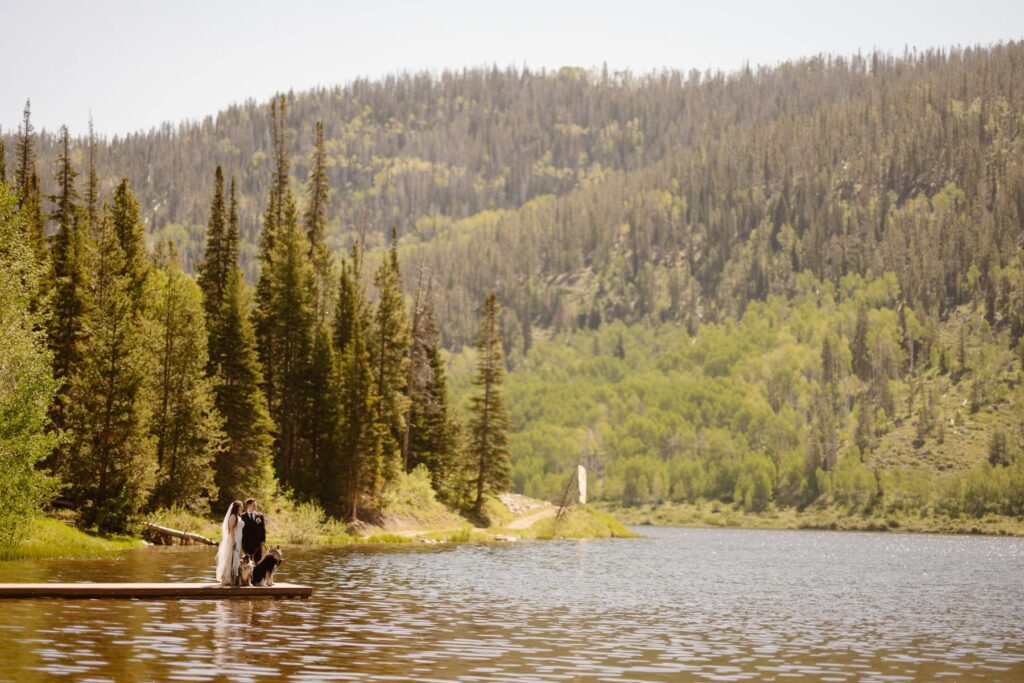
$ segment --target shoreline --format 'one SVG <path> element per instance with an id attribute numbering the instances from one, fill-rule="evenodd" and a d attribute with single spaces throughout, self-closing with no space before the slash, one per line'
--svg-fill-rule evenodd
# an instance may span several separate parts
<path id="1" fill-rule="evenodd" d="M 981 518 L 950 518 L 945 516 L 875 515 L 868 516 L 853 514 L 834 508 L 818 508 L 801 511 L 789 509 L 752 513 L 713 503 L 701 505 L 672 503 L 631 507 L 602 503 L 595 506 L 630 526 L 757 529 L 776 530 L 816 530 L 963 535 L 1024 537 L 1024 520 L 1010 517 L 991 515 Z"/>
<path id="2" fill-rule="evenodd" d="M 604 538 L 631 538 L 637 536 L 622 523 L 607 512 L 587 506 L 573 506 L 557 524 L 553 514 L 540 514 L 535 510 L 487 528 L 475 528 L 467 522 L 458 528 L 385 528 L 371 527 L 366 535 L 336 534 L 320 534 L 299 540 L 269 534 L 268 545 L 299 545 L 333 547 L 347 546 L 426 545 L 477 543 L 501 543 L 574 539 L 578 540 Z M 77 528 L 57 519 L 43 517 L 33 521 L 33 530 L 29 539 L 16 546 L 0 547 L 0 561 L 80 559 L 91 559 L 110 556 L 125 550 L 160 546 L 146 541 L 140 536 L 118 535 L 106 536 Z M 200 533 L 214 522 L 201 519 L 205 524 L 189 530 Z"/>

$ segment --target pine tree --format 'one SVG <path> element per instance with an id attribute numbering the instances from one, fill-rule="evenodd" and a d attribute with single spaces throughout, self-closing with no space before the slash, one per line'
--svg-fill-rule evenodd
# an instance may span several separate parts
<path id="1" fill-rule="evenodd" d="M 210 365 L 213 369 L 216 408 L 222 417 L 226 440 L 223 448 L 217 453 L 215 463 L 215 484 L 219 493 L 218 510 L 234 500 L 252 497 L 265 499 L 275 488 L 272 457 L 273 441 L 273 426 L 261 386 L 262 380 L 255 335 L 249 313 L 250 299 L 241 270 L 235 265 L 229 274 L 220 311 L 211 325 L 210 338 Z"/>
<path id="2" fill-rule="evenodd" d="M 14 187 L 18 201 L 19 208 L 23 206 L 31 186 L 32 177 L 36 172 L 36 158 L 34 128 L 31 123 L 31 101 L 27 99 L 23 113 L 23 121 L 19 128 L 15 143 L 15 164 Z"/>
<path id="3" fill-rule="evenodd" d="M 25 228 L 35 255 L 41 264 L 45 261 L 46 249 L 45 219 L 41 184 L 38 176 L 35 143 L 34 129 L 31 123 L 30 108 L 30 101 L 26 101 L 22 122 L 16 140 L 15 148 L 16 152 L 15 187 L 19 206 L 26 214 Z M 69 154 L 66 128 L 62 128 L 62 159 L 57 159 L 58 175 L 62 167 L 70 168 Z M 67 181 L 73 186 L 74 173 Z"/>
<path id="4" fill-rule="evenodd" d="M 144 245 L 144 227 L 141 218 L 139 205 L 129 186 L 129 180 L 124 176 L 115 190 L 109 210 L 110 227 L 117 239 L 123 254 L 122 274 L 127 278 L 129 295 L 137 311 L 142 305 L 144 287 L 149 268 Z"/>
<path id="5" fill-rule="evenodd" d="M 33 307 L 33 296 L 43 272 L 24 236 L 24 215 L 18 212 L 16 196 L 5 184 L 0 182 L 0 274 L 0 347 L 3 359 L 0 365 L 0 480 L 0 545 L 15 545 L 26 537 L 31 528 L 29 522 L 55 493 L 55 480 L 39 466 L 56 446 L 58 434 L 48 428 L 47 408 L 56 397 L 57 383 L 51 372 L 52 360 L 41 331 L 41 315 Z"/>
<path id="6" fill-rule="evenodd" d="M 46 322 L 48 344 L 52 354 L 54 377 L 62 382 L 56 399 L 52 405 L 50 416 L 55 428 L 59 430 L 68 427 L 68 420 L 71 383 L 80 368 L 88 334 L 86 321 L 89 311 L 90 291 L 89 266 L 92 250 L 90 234 L 86 227 L 87 219 L 83 209 L 74 202 L 79 198 L 73 182 L 77 174 L 71 162 L 67 131 L 65 127 L 62 131 L 62 151 L 57 164 L 57 185 L 60 191 L 54 198 L 57 205 L 52 217 L 57 225 L 49 260 L 49 271 L 47 281 L 49 313 Z M 55 472 L 62 473 L 66 453 L 64 447 L 56 449 L 47 464 Z M 32 199 L 22 209 L 30 212 Z M 38 241 L 30 237 L 34 248 L 39 248 Z M 31 192 L 29 197 L 39 195 Z"/>
<path id="7" fill-rule="evenodd" d="M 327 170 L 322 123 L 318 121 L 316 125 L 316 138 L 311 160 L 311 168 L 307 188 L 307 207 L 304 217 L 307 238 L 310 245 L 310 256 L 315 274 L 315 313 L 318 323 L 325 321 L 329 312 L 332 280 L 333 261 L 331 253 L 326 245 L 327 214 L 330 198 L 330 184 Z"/>
<path id="8" fill-rule="evenodd" d="M 56 204 L 54 211 L 50 215 L 50 219 L 56 223 L 58 232 L 70 233 L 74 228 L 76 205 L 79 195 L 75 187 L 75 178 L 79 175 L 71 162 L 69 133 L 66 126 L 62 126 L 60 131 L 61 137 L 61 152 L 56 163 L 56 181 L 59 192 L 49 198 Z"/>
<path id="9" fill-rule="evenodd" d="M 228 223 L 227 232 L 223 246 L 223 260 L 225 264 L 225 283 L 230 276 L 231 270 L 238 264 L 239 248 L 239 223 L 238 204 L 235 179 L 233 175 L 230 182 Z"/>
<path id="10" fill-rule="evenodd" d="M 171 248 L 160 269 L 153 273 L 147 289 L 147 313 L 146 337 L 148 352 L 155 365 L 150 376 L 150 393 L 152 401 L 150 432 L 155 441 L 157 473 L 156 485 L 150 503 L 155 508 L 179 505 L 198 513 L 208 511 L 210 499 L 216 500 L 213 463 L 222 441 L 221 418 L 215 406 L 212 381 L 206 376 L 207 354 L 207 334 L 202 293 L 198 285 L 181 270 L 176 252 Z"/>
<path id="11" fill-rule="evenodd" d="M 359 242 L 357 241 L 352 245 L 350 261 L 342 263 L 339 281 L 333 333 L 333 337 L 336 350 L 341 354 L 346 349 L 352 337 L 352 327 L 356 315 L 365 312 L 360 310 L 360 306 L 363 302 L 355 288 L 360 286 L 361 270 L 361 256 Z"/>
<path id="12" fill-rule="evenodd" d="M 47 240 L 45 232 L 46 221 L 44 207 L 44 199 L 38 174 L 34 172 L 30 176 L 28 188 L 22 203 L 22 210 L 25 216 L 25 229 L 37 260 L 41 263 L 45 263 L 47 251 Z M 48 283 L 44 281 L 40 285 L 44 286 Z"/>
<path id="13" fill-rule="evenodd" d="M 397 236 L 393 228 L 391 249 L 376 271 L 374 281 L 379 298 L 375 313 L 370 347 L 373 360 L 375 379 L 375 392 L 379 400 L 374 420 L 379 425 L 385 462 L 384 481 L 392 481 L 401 466 L 401 445 L 403 440 L 407 398 L 405 394 L 409 343 L 409 322 L 404 305 L 401 287 L 401 276 L 397 250 Z"/>
<path id="14" fill-rule="evenodd" d="M 89 123 L 88 152 L 88 175 L 85 198 L 85 203 L 87 210 L 91 228 L 94 232 L 99 225 L 100 191 L 100 184 L 96 166 L 96 159 L 97 147 L 92 118 L 90 114 Z"/>
<path id="15" fill-rule="evenodd" d="M 271 331 L 272 321 L 272 293 L 271 276 L 278 232 L 282 223 L 286 192 L 288 192 L 289 164 L 286 129 L 284 121 L 287 101 L 282 95 L 271 102 L 272 139 L 275 168 L 260 236 L 260 247 L 259 256 L 260 272 L 256 290 L 256 306 L 253 316 L 260 357 L 263 367 L 264 392 L 271 404 L 276 393 L 276 367 L 268 361 L 275 355 L 274 336 Z"/>
<path id="16" fill-rule="evenodd" d="M 358 519 L 360 508 L 375 506 L 383 482 L 384 458 L 382 443 L 383 431 L 374 420 L 378 399 L 374 390 L 374 376 L 369 349 L 366 345 L 364 316 L 356 315 L 352 320 L 350 340 L 342 354 L 340 386 L 341 394 L 337 460 L 331 461 L 324 475 L 330 490 L 323 496 L 325 508 L 333 514 L 344 514 L 353 521 Z"/>
<path id="17" fill-rule="evenodd" d="M 305 430 L 308 437 L 311 461 L 310 468 L 318 482 L 318 486 L 310 486 L 310 493 L 315 493 L 326 507 L 325 498 L 332 498 L 335 494 L 331 487 L 326 487 L 324 474 L 330 472 L 332 463 L 338 461 L 337 442 L 340 415 L 339 370 L 329 327 L 323 323 L 316 326 L 309 370 L 309 393 L 311 397 Z"/>
<path id="18" fill-rule="evenodd" d="M 309 460 L 309 444 L 305 427 L 310 407 L 310 363 L 315 330 L 311 287 L 313 272 L 308 260 L 308 241 L 298 224 L 294 201 L 290 191 L 285 191 L 284 210 L 278 230 L 268 276 L 270 299 L 265 319 L 273 353 L 263 364 L 266 371 L 272 372 L 275 378 L 273 393 L 268 394 L 271 415 L 278 428 L 277 443 L 277 471 L 284 482 L 302 494 L 308 493 L 313 483 Z"/>
<path id="19" fill-rule="evenodd" d="M 149 416 L 143 394 L 148 369 L 142 342 L 137 304 L 133 301 L 131 272 L 110 211 L 102 220 L 92 279 L 91 298 L 93 302 L 85 323 L 90 335 L 84 349 L 81 370 L 71 378 L 70 424 L 75 435 L 67 456 L 71 498 L 78 505 L 85 526 L 95 525 L 102 531 L 120 531 L 126 529 L 145 503 L 154 481 L 155 467 L 153 441 L 148 432 Z"/>
<path id="20" fill-rule="evenodd" d="M 422 464 L 427 467 L 431 475 L 432 486 L 442 501 L 455 506 L 460 505 L 466 471 L 458 447 L 458 427 L 451 414 L 445 366 L 440 349 L 440 337 L 434 312 L 432 292 L 428 284 L 428 290 L 419 304 L 413 327 L 414 331 L 410 357 L 410 405 L 407 429 L 407 470 Z"/>
<path id="21" fill-rule="evenodd" d="M 503 403 L 502 390 L 504 367 L 502 360 L 500 321 L 500 307 L 496 295 L 492 292 L 485 298 L 480 334 L 476 344 L 477 354 L 477 370 L 473 382 L 478 392 L 471 400 L 467 455 L 475 462 L 475 490 L 474 513 L 478 518 L 482 518 L 485 495 L 500 493 L 508 489 L 510 477 L 510 454 L 508 448 L 508 438 L 509 420 Z"/>
<path id="22" fill-rule="evenodd" d="M 0 184 L 7 184 L 6 148 L 3 136 L 2 126 L 0 126 Z"/>
<path id="23" fill-rule="evenodd" d="M 198 280 L 204 296 L 204 305 L 206 310 L 207 320 L 212 320 L 220 310 L 228 275 L 235 262 L 229 259 L 226 253 L 227 233 L 228 228 L 224 194 L 224 181 L 221 167 L 217 166 L 215 172 L 214 188 L 207 230 L 204 261 L 198 267 L 199 272 Z"/>

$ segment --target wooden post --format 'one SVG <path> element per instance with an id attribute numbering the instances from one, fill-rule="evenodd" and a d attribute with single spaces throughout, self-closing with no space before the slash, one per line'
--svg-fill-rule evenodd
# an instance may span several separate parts
<path id="1" fill-rule="evenodd" d="M 587 500 L 587 474 L 586 469 L 582 464 L 578 464 L 576 473 L 577 475 L 577 487 L 579 496 L 578 499 L 579 504 L 586 504 Z"/>

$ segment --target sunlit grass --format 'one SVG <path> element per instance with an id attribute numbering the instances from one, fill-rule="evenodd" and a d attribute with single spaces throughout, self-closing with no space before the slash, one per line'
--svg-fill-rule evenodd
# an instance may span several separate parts
<path id="1" fill-rule="evenodd" d="M 524 536 L 542 540 L 548 540 L 560 538 L 573 539 L 598 538 L 632 538 L 637 536 L 616 519 L 608 513 L 589 506 L 573 506 L 559 520 L 554 517 L 541 520 L 533 525 Z"/>
<path id="2" fill-rule="evenodd" d="M 28 538 L 20 544 L 12 546 L 0 546 L 0 560 L 43 559 L 66 558 L 82 559 L 102 557 L 114 552 L 142 546 L 142 542 L 138 539 L 128 536 L 114 535 L 107 536 L 81 530 L 54 519 L 40 518 L 33 521 L 31 531 Z"/>
<path id="3" fill-rule="evenodd" d="M 927 511 L 919 513 L 895 512 L 890 511 L 866 514 L 852 512 L 837 506 L 812 506 L 802 511 L 789 508 L 780 510 L 770 509 L 759 513 L 747 512 L 725 503 L 711 502 L 693 504 L 668 502 L 654 505 L 627 506 L 601 505 L 627 524 L 638 525 L 697 527 L 724 527 L 778 529 L 824 529 L 874 531 L 894 531 L 924 533 L 956 533 L 1010 535 L 1024 535 L 1024 520 L 992 514 L 978 518 L 969 516 L 956 517 Z"/>

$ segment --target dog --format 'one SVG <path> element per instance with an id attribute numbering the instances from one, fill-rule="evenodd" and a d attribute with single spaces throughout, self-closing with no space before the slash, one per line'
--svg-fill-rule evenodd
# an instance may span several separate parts
<path id="1" fill-rule="evenodd" d="M 255 565 L 251 556 L 247 554 L 243 553 L 240 558 L 240 562 L 238 574 L 236 578 L 236 586 L 251 586 Z"/>
<path id="2" fill-rule="evenodd" d="M 252 571 L 251 580 L 251 585 L 256 586 L 273 586 L 273 577 L 275 572 L 284 561 L 279 546 L 269 549 Z"/>

